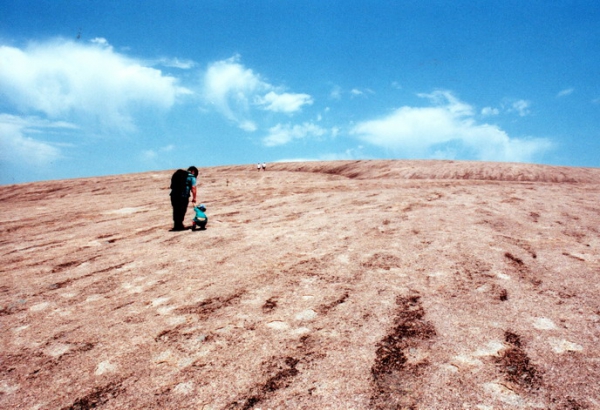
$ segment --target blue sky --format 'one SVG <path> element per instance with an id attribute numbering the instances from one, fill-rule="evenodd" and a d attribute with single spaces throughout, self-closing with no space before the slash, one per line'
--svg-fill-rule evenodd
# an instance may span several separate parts
<path id="1" fill-rule="evenodd" d="M 193 165 L 200 167 L 294 160 L 382 159 L 446 159 L 525 162 L 586 167 L 600 167 L 600 9 L 599 1 L 412 1 L 296 0 L 244 1 L 0 0 L 0 184 L 171 169 Z"/>

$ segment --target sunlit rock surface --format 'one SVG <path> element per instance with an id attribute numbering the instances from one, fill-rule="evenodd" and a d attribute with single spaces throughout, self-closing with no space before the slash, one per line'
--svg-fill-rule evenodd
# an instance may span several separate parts
<path id="1" fill-rule="evenodd" d="M 266 172 L 257 172 L 254 165 L 200 168 L 198 199 L 207 206 L 208 230 L 172 232 L 168 184 L 172 171 L 0 186 L 0 409 L 293 409 L 598 409 L 600 400 L 600 170 L 519 164 L 440 161 L 342 161 L 332 162 L 269 164 Z M 191 207 L 185 222 L 191 225 Z"/>

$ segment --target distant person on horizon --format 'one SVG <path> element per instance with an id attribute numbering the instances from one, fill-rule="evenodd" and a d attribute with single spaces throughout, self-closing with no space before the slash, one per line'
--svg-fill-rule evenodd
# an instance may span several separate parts
<path id="1" fill-rule="evenodd" d="M 192 195 L 192 203 L 195 204 L 197 195 L 196 183 L 197 183 L 198 170 L 195 166 L 191 166 L 186 171 L 181 169 L 177 170 L 172 176 L 170 189 L 171 189 L 170 197 L 173 210 L 173 221 L 174 225 L 172 231 L 181 231 L 186 229 L 183 223 L 189 202 L 190 192 Z"/>
<path id="2" fill-rule="evenodd" d="M 264 161 L 262 164 L 262 170 L 265 171 L 266 171 L 266 164 Z"/>
<path id="3" fill-rule="evenodd" d="M 261 168 L 261 164 L 259 161 L 257 164 L 257 171 L 260 172 Z"/>

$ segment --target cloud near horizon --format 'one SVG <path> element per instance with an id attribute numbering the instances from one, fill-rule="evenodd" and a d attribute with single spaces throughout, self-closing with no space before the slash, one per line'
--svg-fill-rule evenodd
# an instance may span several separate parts
<path id="1" fill-rule="evenodd" d="M 284 145 L 296 139 L 303 139 L 309 137 L 320 137 L 328 133 L 326 129 L 312 123 L 306 122 L 300 125 L 279 124 L 269 129 L 269 132 L 267 136 L 263 138 L 264 145 L 270 147 L 275 146 Z"/>
<path id="2" fill-rule="evenodd" d="M 531 161 L 537 156 L 552 148 L 552 142 L 543 138 L 522 139 L 509 137 L 507 133 L 495 125 L 476 123 L 473 107 L 461 101 L 448 91 L 437 91 L 431 94 L 420 94 L 419 96 L 430 100 L 434 104 L 429 107 L 414 107 L 404 106 L 381 118 L 358 123 L 351 129 L 350 134 L 361 140 L 383 148 L 392 150 L 398 154 L 405 156 L 430 157 L 451 159 L 457 157 L 469 157 L 473 159 L 487 161 L 507 161 L 526 162 Z M 528 105 L 522 104 L 519 108 L 526 109 Z"/>
<path id="3" fill-rule="evenodd" d="M 30 137 L 44 130 L 69 129 L 76 129 L 74 125 L 63 122 L 52 122 L 35 117 L 30 117 L 24 118 L 7 114 L 0 114 L 0 162 L 7 162 L 15 164 L 24 164 L 28 166 L 44 166 L 62 157 L 60 149 L 54 144 Z"/>

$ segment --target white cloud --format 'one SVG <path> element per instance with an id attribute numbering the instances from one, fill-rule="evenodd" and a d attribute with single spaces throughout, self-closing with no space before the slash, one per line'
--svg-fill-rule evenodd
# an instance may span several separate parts
<path id="1" fill-rule="evenodd" d="M 438 91 L 432 94 L 421 94 L 420 96 L 431 100 L 435 105 L 428 107 L 402 107 L 382 118 L 361 122 L 353 127 L 351 134 L 366 142 L 412 156 L 445 158 L 456 157 L 457 152 L 463 152 L 478 160 L 517 161 L 531 161 L 536 155 L 552 147 L 550 141 L 543 139 L 521 139 L 511 138 L 496 125 L 478 124 L 474 119 L 474 111 L 471 106 L 457 99 L 452 93 L 445 91 Z"/>
<path id="2" fill-rule="evenodd" d="M 570 88 L 562 90 L 557 94 L 557 96 L 558 98 L 570 95 L 571 94 L 574 92 L 574 88 Z"/>
<path id="3" fill-rule="evenodd" d="M 367 158 L 363 152 L 363 148 L 360 144 L 359 147 L 346 149 L 345 151 L 338 153 L 328 153 L 319 155 L 319 160 L 328 161 L 346 160 L 363 159 Z"/>
<path id="4" fill-rule="evenodd" d="M 295 139 L 302 139 L 308 137 L 319 137 L 326 134 L 327 130 L 319 126 L 312 123 L 304 123 L 301 125 L 279 124 L 271 128 L 270 129 L 268 135 L 263 140 L 264 145 L 269 146 L 277 146 L 286 144 Z"/>
<path id="5" fill-rule="evenodd" d="M 300 110 L 303 105 L 310 105 L 314 102 L 309 94 L 298 94 L 286 93 L 278 94 L 272 91 L 271 91 L 263 97 L 257 97 L 257 104 L 264 106 L 264 109 L 270 111 L 291 113 Z"/>
<path id="6" fill-rule="evenodd" d="M 195 67 L 196 63 L 194 61 L 190 60 L 181 60 L 177 58 L 163 58 L 158 61 L 158 64 L 168 67 L 182 69 L 186 70 Z"/>
<path id="7" fill-rule="evenodd" d="M 216 107 L 218 111 L 230 120 L 238 124 L 240 128 L 249 131 L 256 131 L 256 125 L 251 119 L 252 111 L 255 107 L 274 112 L 292 113 L 300 110 L 302 106 L 312 104 L 313 100 L 310 95 L 304 94 L 281 92 L 280 88 L 273 85 L 262 79 L 260 75 L 242 65 L 240 61 L 240 56 L 236 56 L 210 64 L 204 76 L 204 90 L 205 98 Z"/>
<path id="8" fill-rule="evenodd" d="M 362 90 L 357 88 L 353 88 L 350 92 L 351 96 L 354 97 L 362 96 L 366 96 L 366 94 L 374 94 L 376 93 L 372 90 L 367 88 L 368 89 Z"/>
<path id="9" fill-rule="evenodd" d="M 97 37 L 89 41 L 91 42 L 91 43 L 106 47 L 112 49 L 112 48 L 106 39 L 101 37 Z"/>
<path id="10" fill-rule="evenodd" d="M 255 94 L 270 88 L 266 83 L 261 80 L 259 76 L 239 63 L 239 55 L 229 59 L 216 62 L 211 64 L 205 74 L 204 79 L 205 94 L 207 99 L 223 114 L 229 119 L 237 122 L 241 122 L 240 115 L 245 115 L 249 109 L 250 101 Z"/>
<path id="11" fill-rule="evenodd" d="M 490 107 L 486 107 L 481 110 L 481 114 L 484 116 L 494 116 L 499 115 L 500 112 L 499 109 Z"/>
<path id="12" fill-rule="evenodd" d="M 520 116 L 525 116 L 531 113 L 529 109 L 531 105 L 530 101 L 524 100 L 518 100 L 512 104 L 512 111 L 516 111 L 519 115 Z"/>
<path id="13" fill-rule="evenodd" d="M 174 150 L 175 146 L 171 144 L 166 146 L 161 147 L 157 150 L 151 149 L 143 150 L 141 153 L 141 158 L 146 161 L 151 161 L 161 157 L 166 153 L 171 152 Z"/>
<path id="14" fill-rule="evenodd" d="M 341 98 L 342 92 L 341 87 L 335 85 L 330 93 L 330 98 L 336 100 L 340 100 Z"/>
<path id="15" fill-rule="evenodd" d="M 158 153 L 154 150 L 143 150 L 141 156 L 142 154 L 142 159 L 149 161 L 152 160 L 156 159 L 158 157 Z"/>
<path id="16" fill-rule="evenodd" d="M 53 119 L 79 120 L 112 129 L 130 130 L 135 128 L 133 117 L 134 113 L 140 106 L 167 109 L 173 105 L 179 95 L 189 93 L 187 89 L 180 87 L 174 77 L 166 76 L 159 70 L 145 66 L 140 62 L 115 52 L 105 39 L 97 38 L 88 44 L 63 40 L 58 40 L 42 43 L 33 43 L 22 49 L 8 46 L 0 46 L 0 59 L 3 63 L 0 73 L 0 93 L 23 113 L 41 113 Z"/>
<path id="17" fill-rule="evenodd" d="M 288 158 L 280 159 L 274 162 L 300 162 L 323 161 L 352 160 L 359 159 L 368 159 L 369 157 L 364 154 L 362 145 L 360 145 L 355 148 L 349 148 L 342 152 L 336 153 L 325 153 L 317 154 L 317 156 L 312 158 L 304 157 L 292 158 Z"/>
<path id="18" fill-rule="evenodd" d="M 252 121 L 248 120 L 244 120 L 239 123 L 239 127 L 243 130 L 249 132 L 253 132 L 257 130 L 258 128 L 256 124 Z"/>
<path id="19" fill-rule="evenodd" d="M 369 95 L 374 95 L 376 92 L 369 88 L 362 89 L 358 88 L 353 88 L 348 91 L 344 90 L 339 86 L 335 85 L 332 89 L 329 95 L 329 98 L 335 100 L 341 100 L 344 96 L 348 95 L 352 98 L 362 97 L 366 97 Z"/>
<path id="20" fill-rule="evenodd" d="M 6 114 L 0 114 L 0 162 L 6 162 L 19 165 L 36 166 L 44 166 L 62 157 L 61 152 L 57 145 L 36 139 L 29 136 L 59 129 L 72 129 L 76 128 L 74 125 L 63 122 L 52 122 L 34 117 L 28 117 L 24 118 Z"/>

